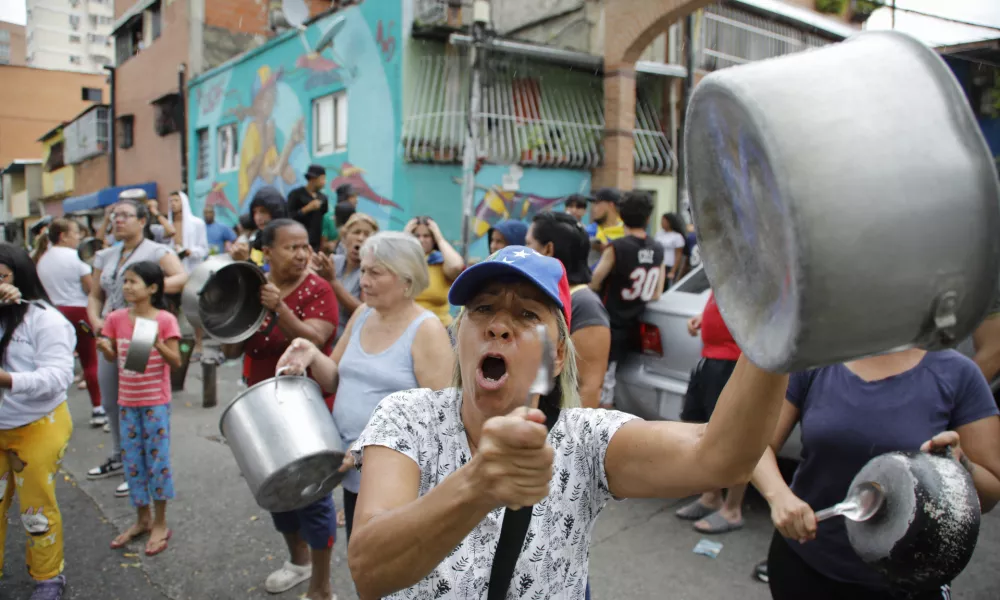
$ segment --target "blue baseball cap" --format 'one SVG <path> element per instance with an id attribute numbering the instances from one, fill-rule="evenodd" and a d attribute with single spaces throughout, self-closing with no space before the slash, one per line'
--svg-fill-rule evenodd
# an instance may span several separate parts
<path id="1" fill-rule="evenodd" d="M 506 277 L 519 277 L 528 280 L 548 296 L 562 311 L 569 327 L 571 314 L 571 300 L 568 282 L 563 264 L 557 259 L 545 256 L 525 246 L 508 246 L 490 255 L 486 260 L 466 268 L 452 283 L 448 296 L 450 304 L 457 306 L 464 306 L 484 287 L 490 283 Z"/>

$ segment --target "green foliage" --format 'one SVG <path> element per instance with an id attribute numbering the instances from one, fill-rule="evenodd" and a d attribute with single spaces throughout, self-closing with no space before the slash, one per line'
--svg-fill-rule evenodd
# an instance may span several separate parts
<path id="1" fill-rule="evenodd" d="M 868 0 L 854 0 L 853 7 L 853 12 L 858 15 L 864 15 L 866 16 L 872 14 L 875 10 L 881 6 L 881 3 Z"/>
<path id="2" fill-rule="evenodd" d="M 847 0 L 815 0 L 815 8 L 819 13 L 834 14 L 842 14 L 846 8 Z"/>

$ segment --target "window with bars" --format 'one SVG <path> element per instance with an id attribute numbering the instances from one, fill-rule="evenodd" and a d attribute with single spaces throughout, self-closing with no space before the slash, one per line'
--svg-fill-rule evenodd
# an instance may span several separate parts
<path id="1" fill-rule="evenodd" d="M 345 151 L 347 147 L 347 130 L 348 124 L 347 99 L 346 92 L 342 91 L 313 100 L 313 155 L 324 155 Z"/>
<path id="2" fill-rule="evenodd" d="M 220 126 L 217 132 L 218 162 L 218 172 L 227 172 L 236 171 L 238 164 L 238 125 L 235 123 Z"/>
<path id="3" fill-rule="evenodd" d="M 118 147 L 122 149 L 127 149 L 133 147 L 134 137 L 134 115 L 123 115 L 117 119 L 117 127 Z"/>
<path id="4" fill-rule="evenodd" d="M 209 156 L 209 136 L 207 128 L 202 128 L 195 131 L 197 150 L 197 155 L 196 178 L 200 180 L 208 178 L 210 173 Z"/>

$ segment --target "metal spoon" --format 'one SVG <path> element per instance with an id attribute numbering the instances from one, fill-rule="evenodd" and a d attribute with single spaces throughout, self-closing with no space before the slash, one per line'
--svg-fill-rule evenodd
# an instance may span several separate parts
<path id="1" fill-rule="evenodd" d="M 526 408 L 530 408 L 532 398 L 535 394 L 542 395 L 548 394 L 553 389 L 555 381 L 554 375 L 555 361 L 555 351 L 547 333 L 547 328 L 543 325 L 537 325 L 535 329 L 535 334 L 542 343 L 542 351 L 539 365 L 536 376 L 529 389 L 525 403 Z"/>
<path id="2" fill-rule="evenodd" d="M 885 495 L 880 486 L 874 482 L 864 482 L 852 487 L 844 501 L 833 506 L 815 513 L 817 522 L 836 516 L 842 516 L 857 522 L 867 521 L 877 513 L 884 503 Z"/>

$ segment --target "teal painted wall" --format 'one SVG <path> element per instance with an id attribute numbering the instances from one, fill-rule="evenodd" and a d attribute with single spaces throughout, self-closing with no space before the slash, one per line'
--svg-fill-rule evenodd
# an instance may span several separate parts
<path id="1" fill-rule="evenodd" d="M 327 167 L 328 194 L 334 202 L 334 189 L 345 182 L 360 190 L 359 210 L 375 217 L 383 228 L 401 230 L 413 216 L 428 215 L 437 220 L 445 235 L 458 247 L 461 233 L 461 167 L 457 165 L 432 165 L 404 163 L 400 143 L 402 129 L 404 84 L 421 75 L 412 56 L 404 56 L 404 49 L 414 55 L 420 53 L 413 40 L 402 43 L 410 16 L 402 12 L 403 0 L 369 0 L 315 21 L 303 32 L 287 32 L 257 49 L 190 82 L 188 95 L 189 150 L 188 187 L 193 211 L 200 215 L 206 203 L 215 205 L 219 222 L 232 225 L 248 208 L 254 192 L 263 185 L 271 184 L 286 193 L 305 183 L 303 173 L 312 162 Z M 590 171 L 522 168 L 487 164 L 476 175 L 475 220 L 470 257 L 478 260 L 488 255 L 485 234 L 490 225 L 507 217 L 529 220 L 539 210 L 562 209 L 562 198 L 571 193 L 586 193 L 590 188 Z M 346 89 L 348 105 L 347 150 L 321 156 L 313 155 L 313 99 Z M 239 154 L 235 171 L 219 172 L 218 128 L 238 122 Z M 197 178 L 198 130 L 207 130 L 208 176 Z M 331 47 L 315 53 L 316 43 L 342 19 Z"/>
<path id="2" fill-rule="evenodd" d="M 305 183 L 303 175 L 309 164 L 316 163 L 327 167 L 328 194 L 344 182 L 360 190 L 359 210 L 375 216 L 384 227 L 401 227 L 406 221 L 402 208 L 392 200 L 401 115 L 399 99 L 401 92 L 400 3 L 392 0 L 368 1 L 319 19 L 304 30 L 285 33 L 261 47 L 190 82 L 188 97 L 189 147 L 188 183 L 193 211 L 200 215 L 206 202 L 216 205 L 218 220 L 233 225 L 241 212 L 246 212 L 255 191 L 264 185 L 273 185 L 286 194 Z M 313 154 L 313 99 L 346 89 L 348 111 L 347 150 L 319 156 Z M 238 122 L 239 154 L 235 171 L 219 171 L 218 128 Z M 208 176 L 197 178 L 198 134 L 200 129 L 207 130 Z M 315 52 L 318 41 L 342 20 L 331 47 Z"/>

